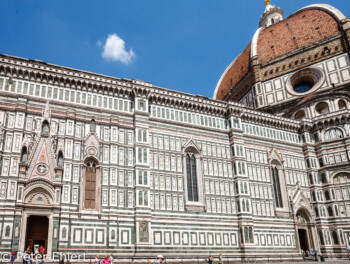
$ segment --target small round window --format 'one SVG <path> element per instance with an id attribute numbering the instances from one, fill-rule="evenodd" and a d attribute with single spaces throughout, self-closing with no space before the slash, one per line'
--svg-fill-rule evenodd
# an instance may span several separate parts
<path id="1" fill-rule="evenodd" d="M 315 84 L 309 81 L 302 81 L 298 83 L 293 87 L 295 92 L 299 93 L 303 93 L 307 92 L 312 89 L 312 88 L 314 85 Z"/>
<path id="2" fill-rule="evenodd" d="M 312 92 L 320 88 L 324 81 L 324 75 L 322 71 L 320 69 L 316 68 L 308 68 L 296 72 L 288 79 L 287 84 L 287 88 L 289 92 L 290 93 L 294 95 L 304 95 Z"/>

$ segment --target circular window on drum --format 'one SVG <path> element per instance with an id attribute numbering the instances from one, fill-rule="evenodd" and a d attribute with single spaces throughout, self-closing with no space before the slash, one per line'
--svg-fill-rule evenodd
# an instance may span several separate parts
<path id="1" fill-rule="evenodd" d="M 321 87 L 321 86 L 324 82 L 324 76 L 323 71 L 317 68 L 308 68 L 296 72 L 288 79 L 287 84 L 287 89 L 291 94 L 296 95 L 303 95 L 308 94 L 316 90 Z"/>

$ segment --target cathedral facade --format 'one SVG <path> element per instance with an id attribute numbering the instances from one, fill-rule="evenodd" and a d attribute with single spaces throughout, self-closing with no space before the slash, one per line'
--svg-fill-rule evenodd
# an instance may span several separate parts
<path id="1" fill-rule="evenodd" d="M 105 253 L 121 256 L 153 256 L 157 253 L 179 256 L 203 256 L 222 253 L 237 260 L 254 255 L 290 257 L 304 250 L 316 249 L 323 255 L 344 255 L 350 246 L 350 68 L 349 62 L 350 40 L 350 20 L 335 8 L 327 5 L 313 5 L 305 7 L 284 20 L 282 9 L 268 4 L 260 22 L 260 26 L 249 45 L 228 67 L 220 79 L 212 99 L 157 87 L 148 82 L 115 78 L 7 55 L 0 55 L 0 244 L 2 252 L 22 252 L 29 247 L 32 251 L 39 245 L 43 245 L 49 258 L 56 252 L 85 253 L 92 256 Z"/>

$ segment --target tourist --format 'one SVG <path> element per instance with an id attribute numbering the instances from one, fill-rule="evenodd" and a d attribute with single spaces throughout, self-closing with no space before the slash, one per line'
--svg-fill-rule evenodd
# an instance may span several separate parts
<path id="1" fill-rule="evenodd" d="M 113 259 L 114 261 L 113 256 L 111 253 L 109 260 L 110 262 L 110 264 L 113 264 Z"/>
<path id="2" fill-rule="evenodd" d="M 155 264 L 161 264 L 163 262 L 164 258 L 162 255 L 158 255 L 155 262 L 152 263 Z"/>
<path id="3" fill-rule="evenodd" d="M 13 252 L 11 258 L 11 263 L 13 264 L 15 260 L 16 257 L 15 252 Z"/>
<path id="4" fill-rule="evenodd" d="M 27 255 L 27 264 L 32 264 L 32 258 L 30 254 L 30 251 Z"/>
<path id="5" fill-rule="evenodd" d="M 39 252 L 39 251 L 38 247 L 35 247 L 34 253 L 36 256 Z"/>
<path id="6" fill-rule="evenodd" d="M 209 264 L 213 264 L 213 260 L 211 256 L 209 254 L 208 263 Z"/>
<path id="7" fill-rule="evenodd" d="M 95 258 L 94 264 L 100 264 L 100 260 L 98 254 Z"/>
<path id="8" fill-rule="evenodd" d="M 36 254 L 36 264 L 41 264 L 41 254 Z"/>
<path id="9" fill-rule="evenodd" d="M 223 264 L 223 260 L 221 252 L 219 255 L 219 264 Z"/>
<path id="10" fill-rule="evenodd" d="M 44 249 L 45 249 L 42 244 L 40 247 L 40 254 L 43 255 L 44 253 Z"/>
<path id="11" fill-rule="evenodd" d="M 317 249 L 315 249 L 314 252 L 314 260 L 317 261 L 318 261 L 317 253 L 318 253 Z"/>
<path id="12" fill-rule="evenodd" d="M 110 262 L 110 260 L 107 254 L 106 257 L 103 259 L 102 264 L 109 264 Z"/>

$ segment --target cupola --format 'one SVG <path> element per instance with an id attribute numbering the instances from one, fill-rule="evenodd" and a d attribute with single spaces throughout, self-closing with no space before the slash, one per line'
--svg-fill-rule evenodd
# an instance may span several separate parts
<path id="1" fill-rule="evenodd" d="M 275 7 L 275 5 L 271 5 L 269 0 L 266 0 L 265 2 L 266 6 L 264 14 L 262 15 L 259 23 L 259 27 L 268 27 L 279 22 L 279 21 L 283 20 L 283 9 L 282 11 L 279 7 Z"/>

